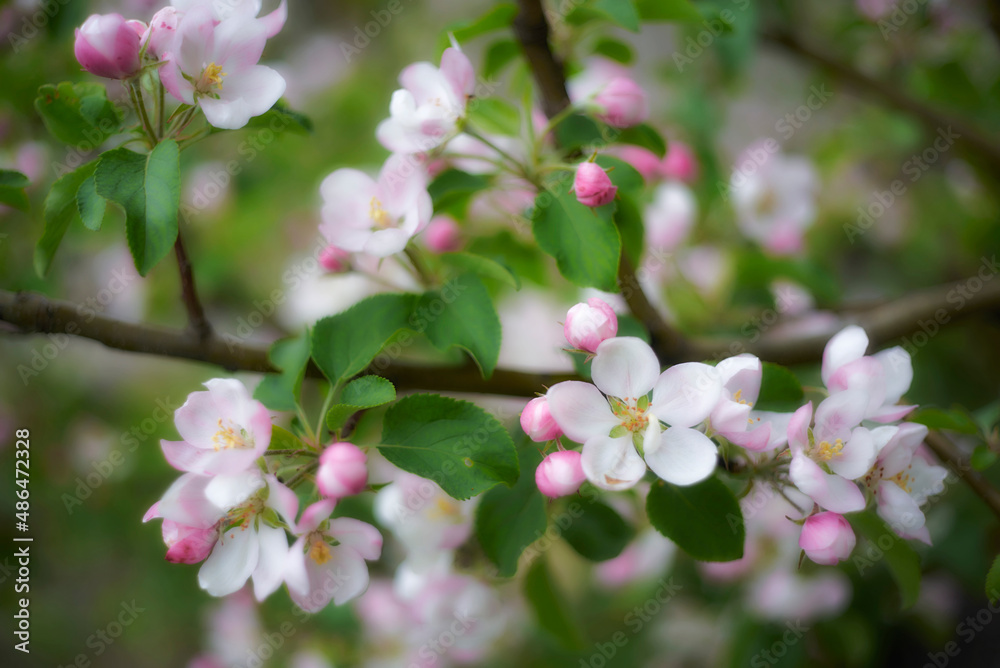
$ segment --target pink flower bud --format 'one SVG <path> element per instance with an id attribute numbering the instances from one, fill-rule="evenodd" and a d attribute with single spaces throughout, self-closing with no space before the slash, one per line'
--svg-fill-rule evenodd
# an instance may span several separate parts
<path id="1" fill-rule="evenodd" d="M 649 114 L 647 97 L 645 91 L 634 80 L 620 76 L 612 79 L 594 98 L 596 103 L 604 109 L 598 117 L 611 126 L 618 128 L 625 128 L 639 124 L 646 120 Z"/>
<path id="2" fill-rule="evenodd" d="M 551 499 L 575 493 L 586 478 L 582 468 L 580 451 L 558 451 L 550 454 L 540 463 L 535 473 L 536 483 L 540 492 Z"/>
<path id="3" fill-rule="evenodd" d="M 613 200 L 617 191 L 617 187 L 613 185 L 605 170 L 595 163 L 585 162 L 578 165 L 573 188 L 579 202 L 590 207 L 595 207 L 607 204 Z"/>
<path id="4" fill-rule="evenodd" d="M 338 442 L 327 447 L 321 454 L 319 459 L 320 465 L 316 474 L 316 484 L 321 494 L 326 497 L 339 499 L 359 493 L 366 487 L 368 475 L 366 464 L 367 460 L 366 454 L 353 444 L 345 442 Z"/>
<path id="5" fill-rule="evenodd" d="M 168 548 L 165 558 L 172 563 L 192 564 L 201 562 L 208 557 L 217 540 L 218 533 L 215 527 L 200 529 L 179 524 L 170 520 L 164 520 L 162 526 L 163 539 Z"/>
<path id="6" fill-rule="evenodd" d="M 856 538 L 850 524 L 842 515 L 831 512 L 821 512 L 806 519 L 799 540 L 799 545 L 810 559 L 818 564 L 833 565 L 849 557 L 856 544 Z"/>
<path id="7" fill-rule="evenodd" d="M 544 442 L 554 439 L 563 433 L 552 416 L 548 406 L 547 400 L 545 396 L 532 399 L 523 410 L 520 417 L 520 424 L 525 433 L 535 442 Z"/>
<path id="8" fill-rule="evenodd" d="M 616 151 L 617 156 L 628 163 L 638 171 L 647 182 L 651 182 L 659 177 L 661 172 L 661 160 L 657 155 L 647 149 L 636 146 L 623 146 Z"/>
<path id="9" fill-rule="evenodd" d="M 119 14 L 94 15 L 90 16 L 76 32 L 76 39 L 74 49 L 75 56 L 84 69 L 95 75 L 112 79 L 128 79 L 137 74 L 140 68 L 139 55 L 141 44 L 140 36 L 132 26 Z"/>
<path id="10" fill-rule="evenodd" d="M 168 51 L 176 33 L 177 26 L 180 18 L 177 9 L 171 5 L 159 10 L 152 18 L 148 28 L 141 38 L 144 44 L 148 38 L 147 53 L 158 58 Z"/>
<path id="11" fill-rule="evenodd" d="M 319 257 L 319 262 L 324 269 L 331 273 L 342 273 L 348 270 L 349 267 L 350 253 L 334 245 L 330 244 L 321 251 Z"/>
<path id="12" fill-rule="evenodd" d="M 618 323 L 616 314 L 608 304 L 599 298 L 590 298 L 587 303 L 579 303 L 569 309 L 564 326 L 564 334 L 570 345 L 577 349 L 595 352 L 600 343 L 609 338 L 616 336 L 618 329 Z"/>
<path id="13" fill-rule="evenodd" d="M 460 228 L 454 219 L 444 215 L 434 217 L 430 222 L 424 232 L 425 243 L 430 250 L 436 253 L 441 253 L 455 251 L 461 246 L 461 235 Z"/>
<path id="14" fill-rule="evenodd" d="M 671 141 L 667 151 L 659 167 L 660 171 L 664 178 L 683 181 L 689 183 L 693 182 L 697 177 L 699 170 L 697 159 L 692 151 L 686 144 L 676 141 Z"/>

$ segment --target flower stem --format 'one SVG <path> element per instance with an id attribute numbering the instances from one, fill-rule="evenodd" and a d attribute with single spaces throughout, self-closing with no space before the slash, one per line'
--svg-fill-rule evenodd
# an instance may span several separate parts
<path id="1" fill-rule="evenodd" d="M 151 147 L 155 147 L 158 142 L 158 138 L 149 121 L 141 91 L 138 91 L 134 81 L 130 81 L 125 85 L 129 93 L 131 102 L 135 108 L 142 127 L 149 140 Z"/>
<path id="2" fill-rule="evenodd" d="M 302 468 L 291 478 L 283 484 L 292 489 L 304 479 L 307 474 L 319 467 L 318 459 L 309 463 Z"/>
<path id="3" fill-rule="evenodd" d="M 268 450 L 264 452 L 263 456 L 301 456 L 318 457 L 318 454 L 312 451 L 303 449 L 274 449 L 272 450 Z"/>
<path id="4" fill-rule="evenodd" d="M 416 248 L 411 245 L 407 245 L 404 251 L 411 263 L 416 276 L 423 286 L 429 288 L 435 283 L 434 278 L 429 271 L 425 263 Z"/>

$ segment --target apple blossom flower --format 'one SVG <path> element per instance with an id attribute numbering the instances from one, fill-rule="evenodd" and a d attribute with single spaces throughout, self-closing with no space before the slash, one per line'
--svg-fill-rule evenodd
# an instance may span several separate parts
<path id="1" fill-rule="evenodd" d="M 551 498 L 556 498 L 575 493 L 586 479 L 581 463 L 581 454 L 576 451 L 563 450 L 554 452 L 545 457 L 536 469 L 535 474 L 536 485 L 542 494 Z"/>
<path id="2" fill-rule="evenodd" d="M 603 58 L 593 58 L 588 60 L 582 73 L 572 78 L 568 83 L 569 94 L 573 103 L 591 107 L 599 119 L 617 128 L 625 128 L 645 121 L 649 114 L 648 100 L 644 89 L 632 79 L 627 68 Z"/>
<path id="3" fill-rule="evenodd" d="M 140 69 L 139 53 L 141 48 L 140 32 L 120 14 L 113 13 L 104 15 L 94 14 L 88 17 L 81 27 L 76 29 L 74 53 L 81 66 L 89 72 L 98 76 L 111 79 L 129 79 L 137 75 Z"/>
<path id="4" fill-rule="evenodd" d="M 322 182 L 320 189 L 323 200 L 321 232 L 330 243 L 350 252 L 363 253 L 377 257 L 387 257 L 403 250 L 410 239 L 427 226 L 431 218 L 432 204 L 423 170 L 403 156 L 393 154 L 384 164 L 376 181 L 357 169 L 343 168 L 335 171 Z"/>
<path id="5" fill-rule="evenodd" d="M 217 527 L 201 528 L 186 526 L 170 520 L 164 520 L 162 524 L 163 539 L 168 548 L 165 558 L 168 562 L 190 564 L 199 563 L 209 556 L 218 538 L 218 532 Z"/>
<path id="6" fill-rule="evenodd" d="M 440 68 L 426 62 L 414 63 L 403 70 L 398 79 L 404 88 L 394 91 L 390 104 L 390 118 L 381 122 L 376 130 L 376 138 L 390 151 L 407 154 L 426 152 L 443 144 L 458 133 L 460 122 L 465 118 L 467 102 L 475 91 L 475 73 L 469 60 L 460 49 L 452 47 L 443 51 Z"/>
<path id="7" fill-rule="evenodd" d="M 579 202 L 589 207 L 597 207 L 610 203 L 615 197 L 618 188 L 613 185 L 608 175 L 600 165 L 592 162 L 583 162 L 577 168 L 574 180 L 573 189 Z"/>
<path id="8" fill-rule="evenodd" d="M 231 17 L 236 16 L 248 19 L 256 19 L 264 29 L 267 38 L 273 37 L 282 29 L 287 19 L 287 0 L 281 0 L 278 7 L 265 15 L 258 17 L 262 9 L 262 0 L 171 0 L 171 4 L 178 12 L 185 12 L 197 7 L 206 6 L 211 10 L 214 20 L 220 22 Z"/>
<path id="9" fill-rule="evenodd" d="M 168 6 L 161 9 L 154 14 L 146 30 L 143 34 L 141 40 L 145 46 L 147 55 L 153 58 L 160 59 L 170 48 L 176 33 L 178 24 L 183 13 L 173 6 Z"/>
<path id="10" fill-rule="evenodd" d="M 520 414 L 520 424 L 526 435 L 534 442 L 545 442 L 555 439 L 562 433 L 551 414 L 548 406 L 546 397 L 542 396 L 530 400 Z"/>
<path id="11" fill-rule="evenodd" d="M 204 383 L 208 390 L 191 393 L 184 404 L 175 413 L 175 425 L 183 441 L 161 440 L 161 447 L 168 462 L 176 469 L 206 475 L 238 474 L 246 470 L 268 449 L 272 428 L 270 416 L 265 406 L 252 398 L 246 387 L 237 379 L 214 379 Z"/>
<path id="12" fill-rule="evenodd" d="M 333 601 L 336 606 L 362 595 L 368 586 L 369 576 L 366 561 L 378 559 L 382 548 L 382 536 L 374 526 L 352 518 L 329 519 L 335 504 L 335 499 L 326 499 L 313 504 L 304 510 L 295 532 L 299 537 L 289 551 L 284 576 L 291 598 L 306 612 L 317 612 Z"/>
<path id="13" fill-rule="evenodd" d="M 878 514 L 901 538 L 916 539 L 930 545 L 931 539 L 925 524 L 925 517 L 920 508 L 929 497 L 943 492 L 947 472 L 945 468 L 930 464 L 914 454 L 928 433 L 927 426 L 911 423 L 903 423 L 897 426 L 882 426 L 872 430 L 878 451 L 876 462 L 864 480 L 867 486 L 873 493 Z"/>
<path id="14" fill-rule="evenodd" d="M 337 499 L 358 494 L 365 489 L 368 480 L 367 457 L 363 451 L 355 445 L 347 442 L 338 442 L 326 447 L 319 457 L 319 467 L 316 473 L 316 484 L 319 491 L 324 497 Z"/>
<path id="15" fill-rule="evenodd" d="M 769 153 L 762 145 L 754 145 L 747 150 L 730 180 L 730 194 L 736 214 L 738 226 L 745 236 L 757 242 L 768 251 L 781 255 L 793 254 L 801 251 L 804 231 L 814 222 L 816 211 L 817 176 L 813 167 L 805 158 L 785 156 L 779 153 Z"/>
<path id="16" fill-rule="evenodd" d="M 728 440 L 751 451 L 759 451 L 776 448 L 787 443 L 787 430 L 792 414 L 752 410 L 759 396 L 763 372 L 763 367 L 759 359 L 750 354 L 745 353 L 721 360 L 716 367 L 723 384 L 722 396 L 710 417 L 710 426 Z"/>
<path id="17" fill-rule="evenodd" d="M 707 419 L 719 400 L 722 387 L 718 372 L 708 365 L 697 363 L 678 364 L 661 373 L 656 355 L 646 343 L 635 337 L 619 337 L 606 340 L 598 346 L 592 368 L 593 384 L 576 381 L 564 381 L 553 386 L 547 394 L 550 411 L 568 438 L 583 443 L 582 466 L 588 480 L 602 489 L 619 490 L 631 487 L 643 477 L 647 465 L 661 478 L 676 485 L 691 485 L 711 476 L 716 464 L 716 445 L 704 434 L 692 428 Z M 661 421 L 671 426 L 661 430 Z"/>
<path id="18" fill-rule="evenodd" d="M 822 365 L 822 379 L 832 394 L 850 390 L 864 392 L 869 398 L 862 417 L 876 422 L 885 423 L 897 421 L 917 407 L 898 404 L 903 394 L 909 389 L 913 375 L 912 363 L 909 353 L 899 346 L 884 350 L 870 356 L 865 355 L 869 340 L 864 330 L 855 324 L 845 328 L 829 340 L 824 350 Z"/>
<path id="19" fill-rule="evenodd" d="M 789 478 L 796 487 L 824 509 L 843 514 L 863 510 L 866 505 L 865 497 L 853 480 L 864 476 L 875 461 L 875 444 L 871 433 L 867 428 L 856 426 L 861 422 L 866 396 L 858 392 L 846 392 L 826 398 L 816 409 L 816 427 L 810 431 L 809 424 L 812 418 L 812 402 L 807 404 L 796 411 L 791 419 L 787 433 L 792 459 L 789 469 Z"/>
<path id="20" fill-rule="evenodd" d="M 424 233 L 424 240 L 428 248 L 435 253 L 442 253 L 456 251 L 461 247 L 461 229 L 452 217 L 444 215 L 440 215 L 432 218 Z"/>
<path id="21" fill-rule="evenodd" d="M 594 353 L 602 342 L 617 335 L 618 327 L 617 316 L 611 306 L 601 299 L 593 296 L 586 303 L 582 302 L 575 305 L 568 310 L 564 327 L 564 332 L 567 342 L 576 349 L 583 350 Z"/>
<path id="22" fill-rule="evenodd" d="M 842 515 L 832 512 L 822 512 L 811 516 L 805 520 L 799 540 L 799 545 L 811 560 L 821 565 L 833 565 L 848 558 L 856 545 L 856 537 L 850 525 Z"/>
<path id="23" fill-rule="evenodd" d="M 350 253 L 332 244 L 330 244 L 323 248 L 319 255 L 318 260 L 321 266 L 329 273 L 343 273 L 349 269 Z"/>
<path id="24" fill-rule="evenodd" d="M 206 489 L 206 496 L 215 506 L 228 509 L 220 525 L 219 539 L 198 573 L 199 586 L 213 596 L 225 596 L 238 590 L 252 577 L 255 597 L 261 602 L 280 586 L 289 554 L 285 529 L 278 525 L 279 520 L 289 527 L 294 526 L 298 507 L 298 500 L 294 492 L 271 475 L 263 475 L 256 469 L 237 476 L 228 476 L 229 480 L 217 477 Z"/>
<path id="25" fill-rule="evenodd" d="M 681 183 L 667 182 L 658 186 L 655 192 L 653 201 L 645 208 L 644 217 L 647 243 L 652 248 L 662 251 L 671 251 L 685 240 L 695 222 L 697 214 L 697 200 L 689 188 Z"/>
<path id="26" fill-rule="evenodd" d="M 160 69 L 161 80 L 168 92 L 183 103 L 199 106 L 212 126 L 224 129 L 238 129 L 245 126 L 250 118 L 265 113 L 279 100 L 285 89 L 285 80 L 273 69 L 258 64 L 267 39 L 267 29 L 257 20 L 237 13 L 217 23 L 208 6 L 198 5 L 186 11 L 177 24 L 176 32 L 161 60 L 166 62 Z"/>
<path id="27" fill-rule="evenodd" d="M 687 144 L 679 141 L 669 141 L 667 152 L 659 166 L 659 171 L 664 178 L 683 182 L 691 183 L 697 179 L 699 168 L 696 156 Z"/>

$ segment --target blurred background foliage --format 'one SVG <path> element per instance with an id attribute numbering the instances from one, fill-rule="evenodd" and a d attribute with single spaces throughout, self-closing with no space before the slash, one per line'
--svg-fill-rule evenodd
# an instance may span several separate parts
<path id="1" fill-rule="evenodd" d="M 887 33 L 848 2 L 694 2 L 708 22 L 723 10 L 733 11 L 738 20 L 679 71 L 676 59 L 709 25 L 655 23 L 634 34 L 598 20 L 558 27 L 555 40 L 572 71 L 604 39 L 623 43 L 652 98 L 652 125 L 694 146 L 703 167 L 697 190 L 702 211 L 693 240 L 725 244 L 736 261 L 731 278 L 716 295 L 672 295 L 675 314 L 687 332 L 740 335 L 745 321 L 776 305 L 768 287 L 776 277 L 789 277 L 809 287 L 820 308 L 838 310 L 891 300 L 919 288 L 971 276 L 1000 249 L 998 173 L 958 145 L 943 154 L 867 232 L 851 241 L 844 231 L 902 172 L 906 161 L 932 144 L 935 135 L 911 115 L 861 94 L 765 36 L 791 31 L 799 40 L 933 107 L 993 132 L 1000 114 L 1000 56 L 987 2 L 920 2 L 898 29 Z M 175 436 L 170 413 L 200 383 L 221 373 L 200 365 L 112 351 L 90 341 L 6 334 L 0 338 L 1 499 L 0 538 L 10 544 L 14 428 L 31 429 L 32 651 L 28 664 L 3 643 L 3 665 L 70 665 L 79 653 L 104 666 L 182 666 L 205 646 L 204 619 L 215 602 L 197 588 L 196 567 L 165 563 L 158 523 L 142 525 L 139 518 L 174 478 L 156 443 Z M 241 167 L 224 194 L 182 223 L 202 296 L 220 332 L 238 336 L 239 321 L 259 309 L 268 321 L 251 338 L 271 341 L 294 323 L 338 309 L 337 294 L 321 300 L 298 272 L 318 244 L 319 182 L 337 166 L 376 168 L 386 155 L 373 136 L 402 66 L 417 60 L 437 61 L 445 28 L 472 21 L 492 6 L 484 0 L 411 2 L 347 62 L 342 49 L 385 3 L 354 0 L 332 3 L 291 1 L 286 29 L 269 43 L 264 62 L 278 63 L 289 84 L 288 102 L 312 120 L 312 134 L 282 133 L 271 141 L 254 127 L 206 140 L 182 156 L 190 198 L 230 159 Z M 684 589 L 634 635 L 625 616 L 649 598 L 655 583 L 611 593 L 594 586 L 586 563 L 561 544 L 547 556 L 579 633 L 577 647 L 567 650 L 523 611 L 492 666 L 597 666 L 599 646 L 621 629 L 629 638 L 606 666 L 748 665 L 787 630 L 744 611 L 739 587 L 704 582 L 689 560 L 679 556 L 670 574 Z M 48 278 L 36 277 L 31 262 L 44 194 L 71 150 L 51 140 L 31 104 L 42 83 L 87 80 L 72 55 L 73 29 L 91 12 L 115 11 L 147 19 L 156 3 L 72 0 L 16 50 L 6 38 L 0 46 L 0 167 L 24 169 L 20 160 L 34 161 L 30 214 L 7 210 L 0 218 L 0 285 L 85 304 L 108 288 L 114 271 L 129 267 L 119 214 L 112 212 L 98 234 L 72 226 Z M 848 563 L 840 568 L 854 580 L 854 601 L 840 618 L 815 622 L 781 659 L 755 665 L 814 666 L 922 665 L 955 634 L 961 619 L 983 608 L 982 581 L 1000 542 L 996 521 L 960 483 L 928 512 L 935 547 L 918 546 L 926 574 L 922 598 L 912 610 L 900 611 L 897 591 L 883 564 L 863 579 Z M 781 144 L 785 152 L 810 156 L 821 174 L 820 213 L 802 258 L 776 261 L 740 240 L 721 190 L 740 151 L 758 138 L 777 135 L 776 123 L 805 103 L 811 86 L 825 86 L 831 97 Z M 992 312 L 948 327 L 914 354 L 913 403 L 966 407 L 990 427 L 996 422 L 1000 369 L 998 314 Z M 330 608 L 301 624 L 291 613 L 292 603 L 282 591 L 262 606 L 265 633 L 291 618 L 297 630 L 268 665 L 285 665 L 296 648 L 317 648 L 336 666 L 356 665 L 358 622 L 349 608 Z M 173 262 L 165 262 L 94 309 L 124 319 L 172 325 L 183 322 Z M 523 227 L 463 221 L 499 235 L 479 246 L 501 249 L 528 287 L 551 284 L 568 305 L 577 293 L 531 245 Z M 995 622 L 948 665 L 999 666 L 1000 639 Z M 91 638 L 132 601 L 145 611 L 99 656 Z M 19 33 L 38 8 L 30 2 L 0 3 L 3 34 Z M 529 74 L 518 59 L 495 75 L 499 94 L 521 89 Z M 492 44 L 512 37 L 499 31 L 462 45 L 477 65 Z M 12 604 L 12 548 L 0 552 L 3 609 Z M 25 379 L 16 369 L 38 355 L 43 368 Z M 276 288 L 289 300 L 272 314 L 265 303 Z M 801 368 L 804 381 L 819 377 L 815 367 Z M 985 472 L 1000 484 L 997 465 Z"/>

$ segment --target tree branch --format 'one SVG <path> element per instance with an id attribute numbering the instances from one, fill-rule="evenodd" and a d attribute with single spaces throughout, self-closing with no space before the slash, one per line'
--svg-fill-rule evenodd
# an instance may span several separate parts
<path id="1" fill-rule="evenodd" d="M 212 336 L 212 328 L 206 317 L 202 306 L 197 294 L 193 273 L 193 269 L 185 249 L 179 228 L 174 247 L 180 276 L 182 299 L 188 315 L 188 324 L 190 328 L 201 342 L 207 342 Z"/>
<path id="2" fill-rule="evenodd" d="M 687 342 L 672 328 L 666 323 L 639 284 L 632 261 L 623 250 L 620 257 L 618 277 L 618 285 L 622 295 L 632 314 L 647 327 L 651 338 L 651 346 L 662 364 L 671 365 L 682 361 L 686 361 L 690 351 Z"/>
<path id="3" fill-rule="evenodd" d="M 513 29 L 540 91 L 543 110 L 548 118 L 552 118 L 570 104 L 563 65 L 554 55 L 549 44 L 550 28 L 545 16 L 541 0 L 519 0 L 519 12 L 513 21 Z"/>
<path id="4" fill-rule="evenodd" d="M 965 147 L 968 152 L 978 155 L 994 174 L 1000 175 L 1000 139 L 985 132 L 965 119 L 953 116 L 910 95 L 889 82 L 879 80 L 856 69 L 852 66 L 806 43 L 787 31 L 761 33 L 763 39 L 809 61 L 827 71 L 834 77 L 861 93 L 880 100 L 884 103 L 917 118 L 931 134 L 949 128 L 958 136 L 956 141 Z"/>
<path id="5" fill-rule="evenodd" d="M 962 479 L 984 502 L 999 520 L 1000 518 L 1000 492 L 980 473 L 973 468 L 968 460 L 954 443 L 947 436 L 940 432 L 930 431 L 925 442 L 944 463 L 953 467 L 955 471 Z"/>

